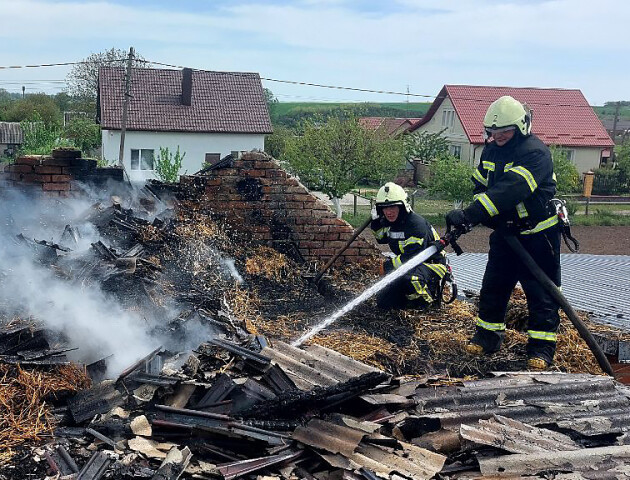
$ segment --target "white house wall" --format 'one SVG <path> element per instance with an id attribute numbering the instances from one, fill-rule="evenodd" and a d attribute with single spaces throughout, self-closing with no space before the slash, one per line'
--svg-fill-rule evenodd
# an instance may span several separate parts
<path id="1" fill-rule="evenodd" d="M 179 145 L 180 153 L 186 153 L 180 174 L 192 174 L 200 170 L 205 161 L 205 153 L 219 153 L 221 158 L 235 151 L 264 150 L 264 134 L 196 133 L 126 131 L 125 140 L 124 164 L 131 181 L 138 182 L 156 178 L 154 171 L 140 170 L 131 170 L 131 149 L 153 149 L 156 157 L 159 153 L 160 147 L 168 147 L 170 151 L 174 153 Z M 118 160 L 120 144 L 120 131 L 102 130 L 102 158 L 112 164 L 117 164 Z"/>
<path id="2" fill-rule="evenodd" d="M 471 145 L 460 121 L 456 113 L 454 115 L 453 126 L 448 128 L 442 136 L 447 139 L 450 145 L 455 146 L 459 146 L 461 149 L 460 160 L 473 164 Z M 450 99 L 446 97 L 431 119 L 425 124 L 419 127 L 417 132 L 437 133 L 443 130 L 446 126 L 442 125 L 443 111 L 455 111 L 452 103 Z M 480 155 L 479 147 L 476 160 L 478 164 L 478 155 Z"/>
<path id="3" fill-rule="evenodd" d="M 573 162 L 580 174 L 594 169 L 599 168 L 601 156 L 602 148 L 571 147 L 565 147 L 568 149 L 574 149 L 575 151 L 573 159 Z"/>

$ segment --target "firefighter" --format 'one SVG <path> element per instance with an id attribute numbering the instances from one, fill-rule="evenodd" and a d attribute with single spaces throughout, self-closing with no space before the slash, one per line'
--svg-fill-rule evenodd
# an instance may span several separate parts
<path id="1" fill-rule="evenodd" d="M 404 263 L 439 239 L 438 233 L 423 217 L 413 212 L 405 190 L 396 183 L 388 182 L 377 192 L 375 209 L 371 226 L 378 243 L 387 243 L 395 256 L 384 261 L 381 266 L 381 274 L 387 274 L 398 268 Z M 437 300 L 440 292 L 441 281 L 447 273 L 446 256 L 441 252 L 415 267 L 382 289 L 377 295 L 377 305 L 384 310 L 404 308 L 425 309 Z"/>
<path id="2" fill-rule="evenodd" d="M 497 352 L 504 338 L 506 308 L 513 289 L 519 281 L 526 295 L 529 313 L 528 327 L 527 364 L 530 369 L 545 369 L 551 364 L 555 353 L 559 321 L 558 306 L 551 296 L 533 276 L 504 240 L 504 235 L 516 235 L 520 242 L 550 279 L 560 286 L 560 234 L 557 215 L 549 202 L 557 192 L 551 154 L 547 146 L 531 132 L 531 117 L 522 104 L 510 96 L 503 96 L 492 103 L 485 114 L 484 123 L 487 141 L 478 166 L 472 177 L 474 185 L 474 200 L 467 208 L 450 211 L 446 216 L 447 225 L 468 228 L 480 223 L 494 229 L 490 236 L 490 247 L 480 295 L 476 331 L 466 349 L 469 353 L 479 355 Z"/>

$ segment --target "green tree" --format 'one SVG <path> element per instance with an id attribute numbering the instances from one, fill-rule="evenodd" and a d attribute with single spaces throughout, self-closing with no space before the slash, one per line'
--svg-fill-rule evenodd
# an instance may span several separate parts
<path id="1" fill-rule="evenodd" d="M 101 136 L 100 127 L 93 121 L 84 117 L 76 117 L 66 124 L 63 130 L 63 135 L 67 140 L 71 141 L 74 146 L 79 149 L 87 155 L 89 155 L 91 151 L 97 148 L 101 145 Z"/>
<path id="2" fill-rule="evenodd" d="M 62 118 L 60 110 L 52 97 L 43 93 L 29 94 L 25 98 L 16 100 L 11 103 L 5 111 L 4 115 L 7 121 L 17 122 L 28 121 L 43 121 L 46 125 L 50 125 L 54 123 L 61 123 Z"/>
<path id="3" fill-rule="evenodd" d="M 622 144 L 615 147 L 615 157 L 617 165 L 617 169 L 619 169 L 623 178 L 626 182 L 630 180 L 630 139 L 626 139 Z"/>
<path id="4" fill-rule="evenodd" d="M 330 118 L 326 123 L 318 125 L 308 121 L 304 126 L 303 135 L 287 138 L 284 153 L 281 160 L 287 163 L 290 171 L 298 175 L 309 188 L 321 191 L 331 198 L 338 216 L 342 214 L 340 199 L 343 195 L 351 191 L 361 180 L 373 180 L 382 183 L 384 179 L 391 179 L 404 163 L 402 141 L 393 139 L 379 139 L 376 133 L 360 126 L 356 118 L 352 117 L 344 121 L 337 118 Z"/>
<path id="5" fill-rule="evenodd" d="M 274 110 L 274 107 L 278 104 L 278 100 L 270 89 L 264 87 L 263 91 L 268 109 L 270 116 L 271 116 Z"/>
<path id="6" fill-rule="evenodd" d="M 454 202 L 456 207 L 462 203 L 471 201 L 473 196 L 473 184 L 471 178 L 474 171 L 473 167 L 450 155 L 441 155 L 432 161 L 429 168 L 430 174 L 430 181 L 428 189 L 431 194 L 439 196 Z"/>
<path id="7" fill-rule="evenodd" d="M 265 137 L 265 152 L 272 156 L 273 158 L 280 159 L 284 152 L 287 140 L 295 135 L 292 130 L 282 126 L 275 126 L 273 133 Z"/>
<path id="8" fill-rule="evenodd" d="M 179 177 L 179 173 L 181 169 L 183 160 L 186 154 L 187 153 L 180 154 L 179 146 L 177 146 L 177 151 L 173 154 L 168 147 L 159 147 L 160 152 L 155 162 L 155 171 L 157 176 L 163 181 L 169 183 L 173 183 L 177 181 Z"/>
<path id="9" fill-rule="evenodd" d="M 66 77 L 68 84 L 68 93 L 77 100 L 76 106 L 82 111 L 88 112 L 92 113 L 96 111 L 96 101 L 98 85 L 98 80 L 99 68 L 103 66 L 120 67 L 126 68 L 128 52 L 120 49 L 112 48 L 103 52 L 93 53 L 87 57 L 80 63 L 74 65 Z M 147 65 L 142 56 L 136 53 L 132 65 L 134 67 L 143 67 Z"/>
<path id="10" fill-rule="evenodd" d="M 554 172 L 556 176 L 556 180 L 557 192 L 560 194 L 565 194 L 578 192 L 580 188 L 580 177 L 576 167 L 568 158 L 567 152 L 560 147 L 553 145 L 550 148 L 552 156 Z"/>
<path id="11" fill-rule="evenodd" d="M 417 163 L 431 164 L 434 160 L 442 158 L 448 155 L 449 145 L 447 139 L 443 137 L 444 130 L 435 133 L 425 132 L 419 132 L 410 134 L 403 137 L 406 160 L 414 167 L 414 184 L 418 184 Z"/>
<path id="12" fill-rule="evenodd" d="M 20 122 L 23 135 L 23 142 L 19 150 L 19 155 L 28 154 L 49 155 L 53 149 L 59 147 L 71 146 L 73 145 L 62 137 L 62 130 L 59 123 L 51 123 L 47 124 L 41 120 L 36 112 L 33 117 L 33 121 L 25 121 Z"/>

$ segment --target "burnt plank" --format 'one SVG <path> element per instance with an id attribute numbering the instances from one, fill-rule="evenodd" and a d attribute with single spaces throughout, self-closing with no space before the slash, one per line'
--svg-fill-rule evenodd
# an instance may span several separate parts
<path id="1" fill-rule="evenodd" d="M 77 475 L 76 480 L 99 480 L 104 474 L 109 466 L 112 462 L 111 458 L 104 452 L 95 452 L 83 468 Z"/>

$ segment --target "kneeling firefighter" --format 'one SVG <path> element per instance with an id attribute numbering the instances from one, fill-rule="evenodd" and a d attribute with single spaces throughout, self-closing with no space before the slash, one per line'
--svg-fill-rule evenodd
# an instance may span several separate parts
<path id="1" fill-rule="evenodd" d="M 504 338 L 506 308 L 513 289 L 519 281 L 526 295 L 529 310 L 527 356 L 529 368 L 543 369 L 550 365 L 555 354 L 557 331 L 560 321 L 558 311 L 559 306 L 550 294 L 525 266 L 505 240 L 506 236 L 515 236 L 537 264 L 556 285 L 560 286 L 560 229 L 556 209 L 551 201 L 557 191 L 552 159 L 549 148 L 531 132 L 531 117 L 522 104 L 510 96 L 503 96 L 490 105 L 484 119 L 487 140 L 479 164 L 472 177 L 474 185 L 474 201 L 465 209 L 453 210 L 446 215 L 447 224 L 466 229 L 480 223 L 495 230 L 490 236 L 490 247 L 480 295 L 476 332 L 466 348 L 469 353 L 478 354 L 493 353 L 499 349 Z"/>
<path id="2" fill-rule="evenodd" d="M 421 216 L 413 212 L 405 190 L 396 183 L 388 182 L 378 190 L 371 226 L 378 243 L 387 243 L 395 256 L 384 261 L 381 267 L 381 274 L 389 273 L 397 268 L 440 238 L 435 229 Z M 377 295 L 377 305 L 384 310 L 398 308 L 414 308 L 423 309 L 440 299 L 442 282 L 450 273 L 444 252 L 440 252 L 411 270 L 382 289 Z"/>

